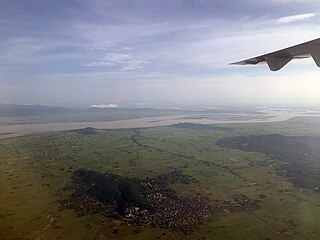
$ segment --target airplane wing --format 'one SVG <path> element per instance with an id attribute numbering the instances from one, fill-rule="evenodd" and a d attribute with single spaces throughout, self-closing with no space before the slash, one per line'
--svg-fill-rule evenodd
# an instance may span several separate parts
<path id="1" fill-rule="evenodd" d="M 300 44 L 287 48 L 277 51 L 259 56 L 248 59 L 241 61 L 232 63 L 230 64 L 237 65 L 255 65 L 259 63 L 267 63 L 271 71 L 277 71 L 284 67 L 288 63 L 293 59 L 299 59 L 312 57 L 319 68 L 320 66 L 320 38 L 314 40 Z"/>

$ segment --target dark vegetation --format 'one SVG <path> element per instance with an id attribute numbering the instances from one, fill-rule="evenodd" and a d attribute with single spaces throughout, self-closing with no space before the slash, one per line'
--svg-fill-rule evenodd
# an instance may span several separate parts
<path id="1" fill-rule="evenodd" d="M 220 146 L 228 148 L 239 149 L 244 151 L 261 152 L 271 157 L 274 157 L 282 161 L 282 165 L 278 170 L 278 174 L 286 176 L 297 186 L 315 191 L 319 191 L 320 185 L 320 153 L 319 149 L 320 145 L 320 137 L 300 136 L 285 136 L 277 134 L 269 134 L 271 135 L 249 136 L 240 136 L 220 139 L 217 143 Z"/>
<path id="2" fill-rule="evenodd" d="M 83 170 L 79 170 L 75 171 L 73 175 L 74 181 L 82 186 L 87 194 L 95 198 L 99 201 L 106 203 L 112 203 L 116 202 L 117 206 L 116 210 L 118 214 L 122 215 L 125 213 L 125 209 L 130 206 L 137 206 L 149 209 L 150 205 L 147 200 L 142 194 L 143 188 L 142 190 L 141 181 L 136 179 L 131 179 L 117 175 L 100 173 L 98 172 Z"/>
<path id="3" fill-rule="evenodd" d="M 180 124 L 175 124 L 171 125 L 171 127 L 178 128 L 186 129 L 199 130 L 215 130 L 228 131 L 232 129 L 232 128 L 216 126 L 203 124 L 185 123 L 178 123 Z"/>
<path id="4" fill-rule="evenodd" d="M 107 217 L 120 218 L 129 224 L 139 227 L 150 225 L 154 227 L 169 228 L 188 234 L 189 234 L 199 227 L 210 213 L 216 213 L 246 211 L 254 210 L 259 207 L 258 201 L 250 199 L 244 195 L 238 194 L 233 195 L 231 200 L 210 200 L 198 192 L 182 194 L 178 194 L 167 185 L 177 183 L 182 183 L 186 184 L 196 181 L 182 174 L 181 170 L 175 170 L 167 174 L 163 174 L 151 179 L 142 180 L 129 178 L 107 173 L 102 173 L 81 169 L 73 172 L 73 178 L 74 186 L 70 188 L 74 191 L 70 198 L 65 200 L 60 201 L 61 209 L 70 208 L 74 209 L 78 212 L 80 216 L 84 214 L 94 214 L 98 213 Z"/>
<path id="5" fill-rule="evenodd" d="M 84 135 L 92 135 L 97 133 L 96 129 L 94 128 L 89 127 L 81 129 L 70 130 L 67 132 L 72 132 Z"/>
<path id="6" fill-rule="evenodd" d="M 73 178 L 74 186 L 70 188 L 74 190 L 72 195 L 69 199 L 60 201 L 61 205 L 61 210 L 65 208 L 72 208 L 79 212 L 80 215 L 87 214 L 94 214 L 99 213 L 107 217 L 114 217 L 123 219 L 126 222 L 139 227 L 150 225 L 155 227 L 172 228 L 187 233 L 200 224 L 202 219 L 206 218 L 209 208 L 207 199 L 200 195 L 177 196 L 175 191 L 167 187 L 167 185 L 177 183 L 188 183 L 193 180 L 181 174 L 181 171 L 176 170 L 169 173 L 160 175 L 152 179 L 141 180 L 137 179 L 132 179 L 112 174 L 102 173 L 80 169 L 73 173 Z"/>

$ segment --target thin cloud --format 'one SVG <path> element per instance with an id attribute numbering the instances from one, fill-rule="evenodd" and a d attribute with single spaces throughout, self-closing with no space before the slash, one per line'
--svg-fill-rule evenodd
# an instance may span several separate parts
<path id="1" fill-rule="evenodd" d="M 119 105 L 117 104 L 93 104 L 95 105 L 91 105 L 90 108 L 98 108 L 102 109 L 113 108 L 119 108 Z"/>
<path id="2" fill-rule="evenodd" d="M 108 53 L 104 58 L 99 60 L 100 61 L 90 63 L 88 64 L 83 64 L 82 66 L 88 67 L 103 66 L 113 66 L 119 68 L 120 71 L 127 71 L 134 70 L 142 68 L 147 64 L 151 62 L 133 58 L 134 57 L 129 54 L 125 53 L 118 53 L 112 52 L 114 53 Z"/>
<path id="3" fill-rule="evenodd" d="M 87 64 L 83 64 L 80 66 L 86 67 L 90 67 L 105 66 L 114 66 L 114 64 L 110 62 L 102 61 L 98 61 L 96 62 L 92 62 Z"/>
<path id="4" fill-rule="evenodd" d="M 278 23 L 289 23 L 299 21 L 304 21 L 315 17 L 319 14 L 315 13 L 308 13 L 304 14 L 301 14 L 289 16 L 284 17 L 277 19 Z"/>

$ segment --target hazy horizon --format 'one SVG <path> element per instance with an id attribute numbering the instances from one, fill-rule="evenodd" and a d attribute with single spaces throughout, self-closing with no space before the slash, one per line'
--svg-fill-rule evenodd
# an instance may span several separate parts
<path id="1" fill-rule="evenodd" d="M 61 105 L 53 104 L 31 103 L 23 103 L 1 102 L 0 103 L 5 105 L 30 106 L 58 107 L 61 107 L 73 110 L 85 110 L 90 108 L 113 109 L 127 109 L 125 108 L 132 109 L 144 108 L 157 109 L 221 109 L 242 109 L 240 108 L 249 109 L 260 109 L 265 108 L 270 109 L 274 108 L 285 109 L 293 109 L 316 110 L 320 109 L 320 99 L 305 99 L 305 101 L 300 101 L 291 99 L 291 100 L 284 101 L 276 100 L 268 102 L 254 102 L 250 101 L 223 103 L 197 103 L 193 102 L 175 103 L 160 103 L 156 104 L 148 103 L 127 103 L 115 104 L 111 103 L 103 104 L 59 104 Z M 108 105 L 116 105 L 111 107 Z"/>

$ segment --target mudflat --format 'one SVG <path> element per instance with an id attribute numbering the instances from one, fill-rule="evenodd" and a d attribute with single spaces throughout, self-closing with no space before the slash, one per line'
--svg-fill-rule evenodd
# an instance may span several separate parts
<path id="1" fill-rule="evenodd" d="M 201 119 L 198 115 L 176 115 L 172 116 L 150 117 L 121 120 L 97 122 L 73 122 L 51 123 L 23 124 L 16 124 L 0 126 L 0 139 L 4 139 L 9 138 L 34 134 L 63 131 L 86 128 L 107 129 L 119 129 L 142 128 L 165 126 L 182 123 L 209 124 L 219 124 L 242 123 L 276 122 L 283 121 L 293 118 L 293 117 L 306 116 L 306 114 L 297 112 L 275 111 L 269 111 L 259 115 L 244 115 L 235 119 L 233 115 L 227 115 L 222 118 L 214 115 L 201 115 Z"/>

